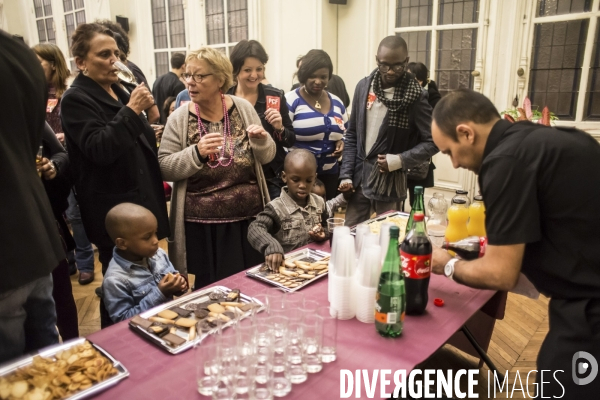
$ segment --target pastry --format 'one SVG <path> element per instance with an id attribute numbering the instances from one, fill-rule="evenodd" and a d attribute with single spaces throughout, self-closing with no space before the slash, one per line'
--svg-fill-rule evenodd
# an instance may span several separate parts
<path id="1" fill-rule="evenodd" d="M 180 318 L 175 321 L 175 325 L 178 326 L 186 328 L 190 328 L 190 327 L 195 325 L 196 323 L 197 322 L 193 319 L 187 318 Z"/>
<path id="2" fill-rule="evenodd" d="M 167 333 L 162 339 L 166 341 L 175 347 L 179 346 L 187 341 L 183 338 L 177 335 L 172 333 Z"/>
<path id="3" fill-rule="evenodd" d="M 217 313 L 223 313 L 225 310 L 225 308 L 219 304 L 218 304 L 214 303 L 216 304 L 211 304 L 207 307 L 209 311 Z"/>
<path id="4" fill-rule="evenodd" d="M 204 319 L 205 318 L 209 315 L 209 311 L 206 309 L 198 309 L 194 311 L 195 316 L 200 319 Z"/>
<path id="5" fill-rule="evenodd" d="M 176 306 L 169 309 L 169 310 L 174 312 L 178 314 L 178 316 L 183 317 L 187 317 L 191 315 L 192 313 L 192 311 L 184 309 Z"/>
<path id="6" fill-rule="evenodd" d="M 178 317 L 179 316 L 178 313 L 175 312 L 170 310 L 163 310 L 156 315 L 159 317 L 164 318 L 170 320 L 172 320 Z"/>
<path id="7" fill-rule="evenodd" d="M 136 325 L 142 327 L 140 328 L 146 329 L 152 326 L 153 322 L 143 318 L 138 315 L 138 316 L 133 317 L 130 321 L 132 323 Z"/>

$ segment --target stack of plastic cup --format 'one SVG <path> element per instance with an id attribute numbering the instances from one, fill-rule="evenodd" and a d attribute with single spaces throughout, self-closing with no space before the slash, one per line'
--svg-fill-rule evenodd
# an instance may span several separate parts
<path id="1" fill-rule="evenodd" d="M 374 323 L 375 303 L 375 299 L 380 267 L 380 258 L 381 249 L 379 245 L 363 246 L 356 276 L 354 280 L 354 294 L 356 306 L 356 318 L 363 323 Z M 374 279 L 375 275 L 378 278 Z"/>
<path id="2" fill-rule="evenodd" d="M 330 299 L 331 307 L 337 311 L 339 319 L 352 319 L 355 315 L 355 304 L 353 290 L 353 278 L 355 271 L 355 266 L 356 262 L 354 248 L 355 248 L 354 237 L 347 235 L 338 235 L 337 230 L 334 239 L 335 266 L 333 272 L 329 273 L 330 287 Z"/>
<path id="3" fill-rule="evenodd" d="M 332 278 L 336 263 L 336 253 L 335 251 L 339 242 L 340 238 L 346 236 L 350 236 L 350 227 L 340 226 L 342 227 L 336 227 L 332 245 L 331 250 L 330 260 L 328 268 L 328 301 L 331 302 L 332 284 Z"/>
<path id="4" fill-rule="evenodd" d="M 370 229 L 368 225 L 362 224 L 357 226 L 356 225 L 355 236 L 355 245 L 356 259 L 358 260 L 360 259 L 360 255 L 362 248 L 363 237 L 370 232 Z"/>

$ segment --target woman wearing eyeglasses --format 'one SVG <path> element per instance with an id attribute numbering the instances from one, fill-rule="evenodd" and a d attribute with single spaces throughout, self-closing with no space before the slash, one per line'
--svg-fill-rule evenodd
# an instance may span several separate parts
<path id="1" fill-rule="evenodd" d="M 188 85 L 191 101 L 173 112 L 167 122 L 159 151 L 159 161 L 164 180 L 174 182 L 170 218 L 172 233 L 169 243 L 169 255 L 172 262 L 179 271 L 195 274 L 195 288 L 200 288 L 262 262 L 263 257 L 249 245 L 247 238 L 248 226 L 252 218 L 261 211 L 270 198 L 262 167 L 275 157 L 275 142 L 263 128 L 259 117 L 250 102 L 241 98 L 225 94 L 233 82 L 231 63 L 224 54 L 215 49 L 204 47 L 189 54 L 186 59 L 186 71 L 183 75 Z"/>

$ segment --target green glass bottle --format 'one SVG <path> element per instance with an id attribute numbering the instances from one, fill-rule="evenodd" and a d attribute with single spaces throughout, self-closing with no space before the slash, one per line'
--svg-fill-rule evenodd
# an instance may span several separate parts
<path id="1" fill-rule="evenodd" d="M 425 214 L 424 203 L 424 191 L 422 186 L 415 186 L 414 191 L 414 200 L 406 227 L 405 236 L 409 233 L 412 228 L 414 223 L 414 214 L 418 212 Z"/>
<path id="2" fill-rule="evenodd" d="M 396 337 L 400 336 L 402 332 L 406 306 L 406 301 L 404 275 L 401 273 L 401 269 L 398 244 L 399 229 L 396 225 L 390 228 L 390 240 L 379 281 L 376 297 L 375 310 L 375 326 L 378 333 L 384 337 Z"/>

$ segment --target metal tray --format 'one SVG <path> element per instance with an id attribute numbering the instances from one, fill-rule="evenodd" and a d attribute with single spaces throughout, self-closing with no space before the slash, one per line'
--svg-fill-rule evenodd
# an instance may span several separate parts
<path id="1" fill-rule="evenodd" d="M 153 316 L 162 311 L 177 306 L 181 307 L 191 303 L 200 303 L 208 300 L 208 295 L 216 290 L 227 294 L 232 290 L 223 286 L 216 286 L 205 289 L 196 291 L 172 301 L 153 308 L 138 315 L 146 319 Z M 161 348 L 172 354 L 179 354 L 193 347 L 195 344 L 200 342 L 210 335 L 216 332 L 218 328 L 205 332 L 198 331 L 195 339 L 176 347 L 172 346 L 161 338 L 130 322 L 129 327 L 135 332 L 156 345 Z M 240 302 L 249 303 L 255 303 L 261 305 L 256 312 L 259 312 L 265 309 L 264 304 L 253 298 L 240 293 Z M 187 340 L 187 331 L 179 329 L 174 333 Z M 222 325 L 222 329 L 236 323 L 235 319 L 232 320 Z M 244 315 L 240 316 L 240 320 L 250 316 L 251 311 L 247 311 Z M 189 318 L 197 319 L 193 314 Z"/>
<path id="2" fill-rule="evenodd" d="M 63 343 L 59 345 L 49 347 L 41 350 L 36 354 L 45 358 L 53 358 L 60 351 L 66 350 L 78 345 L 82 344 L 87 341 L 99 352 L 105 357 L 111 361 L 113 365 L 117 370 L 118 374 L 103 381 L 95 384 L 89 388 L 81 391 L 67 398 L 71 400 L 83 399 L 97 394 L 115 385 L 120 381 L 128 377 L 130 372 L 119 362 L 115 359 L 104 349 L 85 338 L 78 338 Z M 19 359 L 13 362 L 0 366 L 0 377 L 6 376 L 20 368 L 22 368 L 32 363 L 34 355 L 30 355 Z"/>
<path id="3" fill-rule="evenodd" d="M 365 221 L 352 227 L 351 230 L 351 234 L 354 235 L 356 234 L 356 228 L 359 224 L 360 225 L 370 224 L 374 222 L 379 222 L 391 217 L 402 217 L 407 219 L 408 220 L 410 214 L 404 212 L 396 211 L 391 213 L 379 216 Z M 401 236 L 403 236 L 404 232 L 403 228 L 402 230 L 401 228 Z"/>
<path id="4" fill-rule="evenodd" d="M 267 278 L 265 277 L 273 273 L 271 272 L 261 272 L 260 270 L 264 265 L 264 263 L 246 271 L 246 275 L 253 278 L 266 282 L 286 292 L 294 292 L 303 288 L 309 284 L 328 275 L 328 272 L 314 277 L 314 278 L 300 283 L 300 285 L 294 288 L 288 288 L 280 283 Z M 285 255 L 285 260 L 300 261 L 315 262 L 323 260 L 325 258 L 330 256 L 330 253 L 314 249 L 306 248 L 304 249 L 292 252 Z"/>

